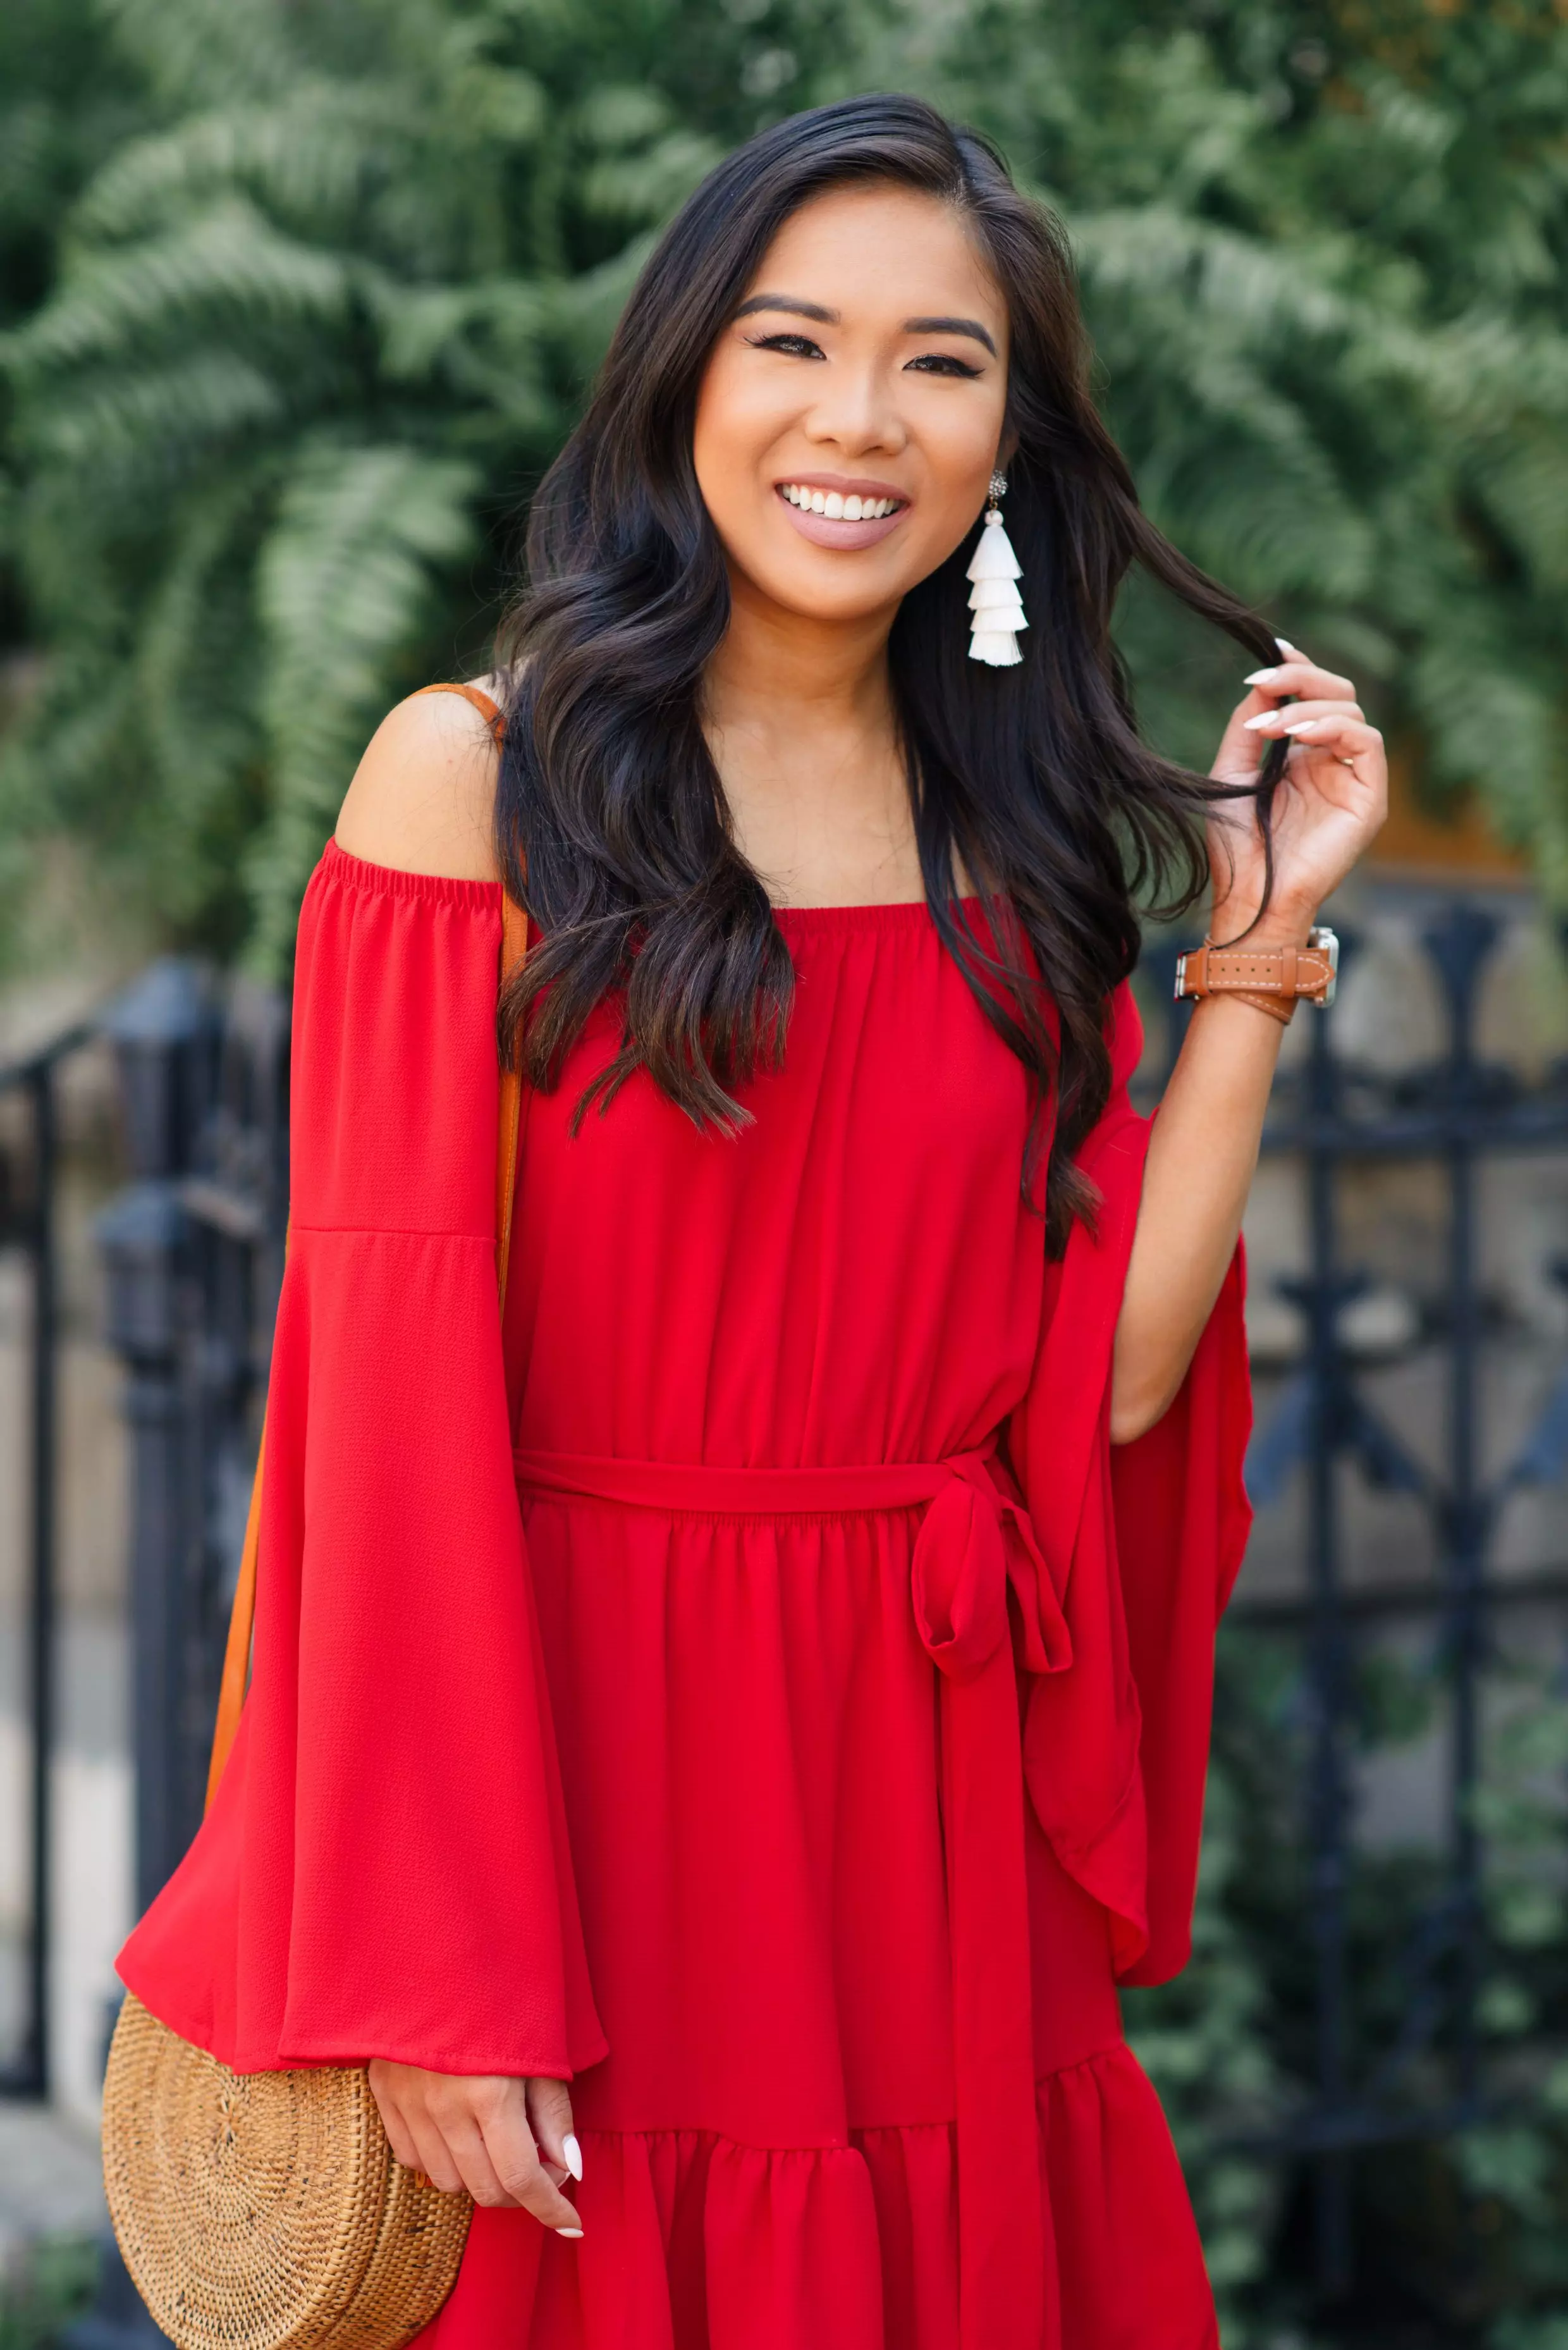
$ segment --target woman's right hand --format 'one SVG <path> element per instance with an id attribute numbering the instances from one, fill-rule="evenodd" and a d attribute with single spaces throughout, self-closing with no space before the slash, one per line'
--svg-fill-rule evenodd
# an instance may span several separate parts
<path id="1" fill-rule="evenodd" d="M 560 2190 L 564 2179 L 582 2178 L 581 2151 L 573 2134 L 571 2104 L 566 2084 L 556 2078 L 452 2075 L 377 2058 L 369 2064 L 369 2079 L 396 2160 L 407 2168 L 422 2170 L 437 2189 L 452 2193 L 465 2188 L 477 2205 L 524 2209 L 563 2237 L 576 2238 L 584 2234 L 578 2212 Z"/>

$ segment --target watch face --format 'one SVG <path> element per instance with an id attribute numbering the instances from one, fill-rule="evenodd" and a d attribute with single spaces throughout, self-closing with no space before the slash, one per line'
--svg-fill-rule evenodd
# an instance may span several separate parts
<path id="1" fill-rule="evenodd" d="M 1318 1000 L 1322 1008 L 1325 1009 L 1334 1002 L 1337 988 L 1340 946 L 1336 932 L 1324 925 L 1314 929 L 1309 935 L 1309 944 L 1326 954 L 1328 965 L 1328 980 L 1322 997 Z"/>

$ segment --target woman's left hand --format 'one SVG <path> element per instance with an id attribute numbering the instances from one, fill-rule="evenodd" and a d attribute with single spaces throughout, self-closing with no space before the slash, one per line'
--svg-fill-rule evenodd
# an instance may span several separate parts
<path id="1" fill-rule="evenodd" d="M 1151 1427 L 1168 1407 L 1185 1377 L 1234 1253 L 1283 1029 L 1278 1021 L 1221 993 L 1195 1010 L 1152 1128 L 1135 1238 L 1116 1328 L 1111 1399 L 1111 1441 L 1126 1442 Z M 1261 920 L 1265 859 L 1253 800 L 1223 801 L 1210 813 L 1209 841 L 1213 884 L 1210 937 L 1224 945 L 1247 933 L 1249 945 L 1268 949 L 1303 944 L 1324 899 L 1343 880 L 1381 826 L 1386 811 L 1386 770 L 1381 736 L 1365 719 L 1349 681 L 1316 666 L 1291 647 L 1286 660 L 1246 680 L 1251 691 L 1231 717 L 1211 773 L 1222 783 L 1252 785 L 1269 738 L 1287 734 L 1293 747 L 1272 808 L 1275 886 Z"/>
<path id="2" fill-rule="evenodd" d="M 1387 769 L 1382 736 L 1365 719 L 1351 681 L 1318 667 L 1293 647 L 1288 659 L 1249 678 L 1251 691 L 1231 714 L 1210 773 L 1216 780 L 1232 784 L 1254 781 L 1269 739 L 1286 734 L 1293 743 L 1272 810 L 1274 886 L 1269 908 L 1248 943 L 1302 943 L 1324 899 L 1344 879 L 1382 826 L 1387 810 Z M 1209 839 L 1213 888 L 1212 937 L 1223 944 L 1251 928 L 1262 904 L 1264 879 L 1263 847 L 1252 803 L 1240 800 L 1220 804 L 1209 816 Z"/>

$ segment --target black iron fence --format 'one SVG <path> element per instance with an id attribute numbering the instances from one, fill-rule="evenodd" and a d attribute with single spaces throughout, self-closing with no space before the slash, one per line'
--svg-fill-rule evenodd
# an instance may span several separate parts
<path id="1" fill-rule="evenodd" d="M 243 987 L 222 993 L 196 965 L 167 958 L 102 1010 L 0 1071 L 0 1092 L 22 1104 L 0 1144 L 0 1249 L 22 1254 L 30 1292 L 26 1346 L 27 1518 L 24 1645 L 27 1735 L 27 1891 L 20 2030 L 0 2072 L 0 2095 L 37 2098 L 50 2089 L 54 1827 L 50 1801 L 58 1674 L 60 1433 L 59 1197 L 61 1070 L 75 1055 L 104 1040 L 114 1053 L 124 1155 L 131 1180 L 98 1221 L 108 1304 L 105 1337 L 125 1364 L 124 1408 L 130 1437 L 129 1611 L 133 1690 L 136 1900 L 144 1905 L 171 1873 L 199 1818 L 223 1631 L 240 1549 L 254 1444 L 253 1400 L 263 1380 L 281 1265 L 286 1185 L 286 1007 L 277 996 Z"/>
<path id="2" fill-rule="evenodd" d="M 1243 1577 L 1231 1614 L 1238 1622 L 1296 1631 L 1305 1641 L 1306 1771 L 1299 1817 L 1309 1859 L 1309 1908 L 1299 1923 L 1313 1953 L 1314 2083 L 1295 2109 L 1246 2141 L 1259 2157 L 1307 2162 L 1314 2177 L 1313 2270 L 1324 2300 L 1339 2300 L 1353 2282 L 1351 2156 L 1359 2150 L 1464 2132 L 1501 2110 L 1484 2075 L 1479 2013 L 1486 1956 L 1480 1709 L 1500 1610 L 1568 1600 L 1568 1557 L 1497 1573 L 1495 1544 L 1508 1503 L 1527 1487 L 1556 1484 L 1568 1463 L 1568 1350 L 1501 1468 L 1486 1472 L 1486 1352 L 1501 1340 L 1481 1277 L 1477 1193 L 1481 1165 L 1521 1154 L 1568 1151 L 1568 1066 L 1559 1064 L 1536 1086 L 1477 1050 L 1478 1011 L 1503 926 L 1486 908 L 1459 899 L 1434 906 L 1419 939 L 1442 1007 L 1443 1045 L 1433 1058 L 1392 1073 L 1367 1068 L 1336 1048 L 1335 1013 L 1312 1014 L 1305 1061 L 1278 1081 L 1264 1140 L 1265 1155 L 1296 1161 L 1305 1194 L 1306 1267 L 1277 1284 L 1301 1314 L 1305 1346 L 1259 1423 L 1246 1464 L 1249 1492 L 1261 1514 L 1299 1496 L 1300 1591 L 1253 1598 Z M 1440 1887 L 1408 1926 L 1399 1961 L 1403 2010 L 1390 2035 L 1370 2051 L 1357 2020 L 1349 1913 L 1355 1855 L 1356 1643 L 1368 1630 L 1398 1619 L 1427 1627 L 1444 1692 L 1445 1846 Z M 1363 1353 L 1347 1339 L 1345 1316 L 1377 1279 L 1342 1245 L 1340 1201 L 1347 1175 L 1399 1163 L 1439 1170 L 1445 1203 L 1424 1318 L 1408 1345 L 1441 1357 L 1440 1403 L 1419 1449 L 1377 1409 Z M 1348 1477 L 1415 1503 L 1435 1572 L 1390 1577 L 1354 1553 L 1346 1530 Z M 1568 1253 L 1547 1255 L 1537 1270 L 1543 1287 L 1568 1276 Z M 1184 1014 L 1171 1010 L 1167 1052 L 1173 1060 Z M 1345 940 L 1341 971 L 1354 976 L 1359 941 Z"/>
<path id="3" fill-rule="evenodd" d="M 26 1393 L 27 1425 L 19 1446 L 27 1461 L 26 1575 L 25 1665 L 27 1719 L 27 1929 L 22 1964 L 20 2023 L 15 2045 L 0 2064 L 0 2096 L 38 2096 L 47 2086 L 50 2024 L 48 1946 L 53 1847 L 50 1765 L 55 1742 L 59 1390 L 57 1333 L 58 1265 L 57 1220 L 59 1075 L 62 1065 L 89 1040 L 91 1024 L 76 1024 L 31 1054 L 0 1069 L 0 1096 L 20 1101 L 23 1130 L 18 1146 L 0 1154 L 0 1252 L 19 1253 L 26 1265 L 29 1294 Z"/>
<path id="4" fill-rule="evenodd" d="M 1494 1541 L 1505 1503 L 1526 1483 L 1555 1480 L 1568 1459 L 1568 1370 L 1563 1371 L 1501 1472 L 1483 1471 L 1485 1305 L 1478 1265 L 1477 1170 L 1501 1155 L 1568 1150 L 1568 1072 L 1532 1086 L 1477 1053 L 1477 1004 L 1500 925 L 1482 907 L 1455 900 L 1434 911 L 1423 941 L 1444 1004 L 1444 1048 L 1428 1064 L 1389 1075 L 1360 1066 L 1336 1045 L 1339 1013 L 1308 1014 L 1311 1050 L 1278 1087 L 1264 1149 L 1299 1165 L 1306 1204 L 1306 1265 L 1290 1284 L 1304 1341 L 1260 1422 L 1248 1474 L 1261 1513 L 1300 1503 L 1301 1586 L 1288 1596 L 1238 1599 L 1236 1612 L 1303 1638 L 1311 1718 L 1299 1832 L 1308 1851 L 1314 2038 L 1310 2094 L 1251 2142 L 1257 2158 L 1305 2163 L 1315 2178 L 1317 2282 L 1332 2296 L 1351 2273 L 1348 2159 L 1357 2148 L 1462 2130 L 1490 2110 L 1476 2016 L 1484 1941 L 1478 1705 L 1495 1611 L 1521 1598 L 1568 1598 L 1568 1571 L 1496 1574 Z M 131 1575 L 139 1899 L 149 1898 L 175 1862 L 198 1818 L 227 1606 L 239 1555 L 259 1399 L 281 1271 L 286 1199 L 286 1017 L 278 999 L 242 989 L 222 996 L 188 964 L 157 964 L 104 1017 L 117 1054 L 132 1180 L 99 1222 L 108 1277 L 109 1340 L 123 1358 L 132 1446 Z M 1398 1615 L 1431 1625 L 1445 1673 L 1446 1843 L 1442 1888 L 1410 1937 L 1402 2015 L 1368 2063 L 1359 2031 L 1346 1904 L 1355 1862 L 1352 1661 L 1361 1627 Z M 0 1243 L 26 1250 L 34 1275 L 30 1660 L 34 1740 L 32 2010 L 26 2042 L 7 2085 L 36 2093 L 47 2081 L 50 1705 L 55 1595 L 51 1083 L 59 1061 L 88 1032 L 80 1028 L 0 1079 L 27 1094 L 34 1142 L 26 1194 L 5 1198 Z M 1343 1251 L 1338 1203 L 1355 1169 L 1397 1160 L 1441 1170 L 1447 1226 L 1425 1345 L 1440 1353 L 1445 1389 L 1437 1469 L 1380 1413 L 1344 1323 L 1369 1278 Z M 1382 1579 L 1351 1559 L 1345 1505 L 1350 1476 L 1406 1493 L 1426 1519 L 1438 1571 L 1422 1582 Z"/>

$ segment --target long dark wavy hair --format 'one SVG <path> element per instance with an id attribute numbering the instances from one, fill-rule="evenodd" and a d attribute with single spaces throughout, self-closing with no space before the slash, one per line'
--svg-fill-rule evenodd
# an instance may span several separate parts
<path id="1" fill-rule="evenodd" d="M 1034 1114 L 1023 1185 L 1036 1199 L 1043 1154 L 1047 1246 L 1056 1253 L 1095 1195 L 1073 1160 L 1108 1098 L 1107 998 L 1139 953 L 1138 904 L 1188 905 L 1208 878 L 1199 821 L 1208 803 L 1248 787 L 1218 786 L 1165 760 L 1140 741 L 1110 624 L 1119 586 L 1134 562 L 1264 661 L 1279 658 L 1264 623 L 1185 559 L 1151 525 L 1090 395 L 1090 356 L 1064 231 L 1018 192 L 994 147 L 910 96 L 871 94 L 805 112 L 759 133 L 713 171 L 687 202 L 641 272 L 582 419 L 534 497 L 526 542 L 529 587 L 501 629 L 498 659 L 512 681 L 496 807 L 496 850 L 506 886 L 527 910 L 540 940 L 498 1008 L 501 1051 L 534 1086 L 550 1089 L 595 1006 L 609 996 L 620 1019 L 620 1048 L 576 1106 L 604 1107 L 639 1066 L 701 1127 L 733 1131 L 749 1117 L 730 1088 L 782 1055 L 794 984 L 793 962 L 761 880 L 738 850 L 700 715 L 704 667 L 726 632 L 730 600 L 722 548 L 699 491 L 691 452 L 697 395 L 709 355 L 784 220 L 824 190 L 867 182 L 898 182 L 956 207 L 991 265 L 1011 317 L 1007 526 L 1022 564 L 1032 618 L 1019 666 L 996 671 L 968 659 L 967 541 L 900 604 L 888 650 L 926 895 L 938 929 L 988 1018 L 1027 1069 Z M 955 910 L 954 849 L 986 900 L 996 957 Z M 1253 788 L 1265 831 L 1282 743 Z"/>

